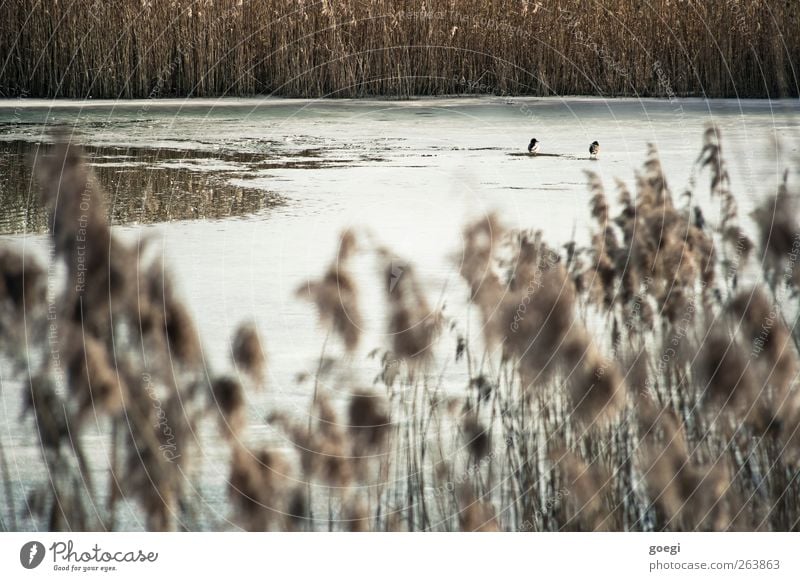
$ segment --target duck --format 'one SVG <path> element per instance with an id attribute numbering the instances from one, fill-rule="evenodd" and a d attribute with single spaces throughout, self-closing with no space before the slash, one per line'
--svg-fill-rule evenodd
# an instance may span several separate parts
<path id="1" fill-rule="evenodd" d="M 704 216 L 700 207 L 695 205 L 693 209 L 694 215 L 694 226 L 701 231 L 704 230 L 706 222 Z"/>
<path id="2" fill-rule="evenodd" d="M 538 154 L 540 147 L 539 143 L 540 143 L 536 138 L 532 138 L 528 146 L 528 152 L 533 155 L 534 155 Z"/>
<path id="3" fill-rule="evenodd" d="M 596 159 L 598 155 L 600 147 L 598 141 L 593 141 L 590 145 L 589 149 L 590 157 Z"/>

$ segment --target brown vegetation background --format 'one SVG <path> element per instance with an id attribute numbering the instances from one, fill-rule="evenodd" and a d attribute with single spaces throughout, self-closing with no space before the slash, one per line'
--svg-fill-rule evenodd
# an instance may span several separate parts
<path id="1" fill-rule="evenodd" d="M 308 97 L 408 96 L 474 93 L 547 95 L 572 94 L 649 96 L 768 97 L 798 96 L 795 63 L 799 54 L 800 2 L 781 0 L 648 0 L 558 0 L 537 2 L 522 0 L 299 1 L 295 0 L 123 0 L 115 3 L 96 0 L 5 0 L 0 7 L 0 96 L 124 98 L 269 94 Z"/>

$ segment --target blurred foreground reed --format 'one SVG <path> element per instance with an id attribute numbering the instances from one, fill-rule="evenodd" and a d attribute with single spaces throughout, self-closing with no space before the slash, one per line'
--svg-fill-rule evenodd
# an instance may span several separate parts
<path id="1" fill-rule="evenodd" d="M 463 531 L 656 530 L 799 530 L 800 414 L 797 312 L 800 227 L 788 177 L 751 215 L 756 227 L 744 228 L 730 185 L 718 130 L 707 129 L 692 184 L 709 177 L 709 190 L 673 196 L 652 146 L 632 188 L 619 180 L 615 201 L 610 201 L 598 176 L 588 174 L 593 233 L 589 247 L 551 248 L 539 233 L 508 230 L 497 215 L 488 215 L 464 227 L 460 274 L 481 328 L 451 319 L 429 301 L 412 265 L 357 231 L 344 231 L 327 270 L 296 291 L 316 308 L 331 343 L 339 342 L 345 355 L 332 363 L 324 351 L 310 389 L 311 407 L 305 421 L 273 409 L 266 420 L 292 447 L 254 446 L 248 436 L 247 390 L 264 389 L 269 361 L 258 328 L 246 322 L 231 337 L 231 358 L 239 374 L 208 374 L 197 329 L 157 251 L 120 242 L 107 226 L 103 195 L 77 146 L 61 143 L 37 161 L 35 169 L 51 228 L 52 264 L 43 265 L 6 247 L 0 248 L 0 320 L 4 373 L 26 382 L 26 424 L 39 442 L 48 476 L 24 500 L 14 493 L 5 449 L 0 446 L 4 504 L 20 529 L 37 523 L 51 530 L 118 529 L 119 502 L 135 503 L 150 531 L 200 528 L 203 499 L 197 481 L 203 443 L 198 426 L 213 421 L 227 452 L 228 525 L 248 530 Z M 358 353 L 362 321 L 369 315 L 349 266 L 357 252 L 375 253 L 387 303 L 390 344 L 373 353 L 380 362 L 374 386 L 343 386 L 349 393 L 346 406 L 338 406 L 319 380 L 328 364 L 343 366 Z M 100 426 L 108 436 L 108 470 L 96 470 L 81 435 L 89 424 Z M 441 368 L 461 364 L 468 379 L 462 389 L 443 389 Z M 708 194 L 720 203 L 718 216 L 703 216 L 693 199 Z M 52 285 L 48 273 L 55 263 L 63 270 L 64 284 Z M 445 361 L 438 352 L 452 341 Z"/>

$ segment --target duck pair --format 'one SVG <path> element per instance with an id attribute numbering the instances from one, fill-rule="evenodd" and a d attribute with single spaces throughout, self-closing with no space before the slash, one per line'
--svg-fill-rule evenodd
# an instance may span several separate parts
<path id="1" fill-rule="evenodd" d="M 536 138 L 532 138 L 528 146 L 528 152 L 533 155 L 539 154 L 540 146 L 540 142 Z M 590 157 L 594 158 L 596 159 L 599 153 L 600 146 L 598 141 L 593 141 L 590 145 L 589 149 Z"/>

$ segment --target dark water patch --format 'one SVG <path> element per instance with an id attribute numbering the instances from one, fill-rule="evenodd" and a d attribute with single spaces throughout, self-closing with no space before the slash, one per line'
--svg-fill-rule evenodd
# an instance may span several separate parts
<path id="1" fill-rule="evenodd" d="M 482 147 L 453 146 L 452 146 L 432 146 L 427 149 L 435 151 L 502 151 L 506 149 L 505 147 L 486 146 Z"/>
<path id="2" fill-rule="evenodd" d="M 95 147 L 87 146 L 86 153 L 101 186 L 106 193 L 109 218 L 113 224 L 149 223 L 193 219 L 219 219 L 252 214 L 285 203 L 278 194 L 260 189 L 231 185 L 231 179 L 248 175 L 256 163 L 253 155 L 225 152 L 186 151 L 139 148 Z M 46 228 L 46 218 L 38 196 L 38 185 L 32 174 L 32 162 L 38 146 L 27 141 L 0 142 L 0 233 L 43 232 Z M 229 165 L 218 168 L 220 163 Z"/>
<path id="3" fill-rule="evenodd" d="M 252 169 L 257 170 L 284 169 L 320 169 L 334 167 L 350 167 L 354 165 L 354 160 L 350 159 L 314 159 L 310 160 L 294 159 L 285 159 L 283 160 L 262 161 L 252 165 Z"/>
<path id="4" fill-rule="evenodd" d="M 297 155 L 301 157 L 320 157 L 321 153 L 321 149 L 315 149 L 307 148 L 309 149 L 304 149 L 300 151 Z"/>
<path id="5" fill-rule="evenodd" d="M 500 151 L 505 148 L 499 147 L 453 147 L 449 149 L 452 151 Z"/>
<path id="6" fill-rule="evenodd" d="M 535 155 L 525 152 L 512 152 L 507 154 L 508 156 L 513 157 L 537 158 L 542 157 L 548 157 L 561 158 L 573 160 L 583 159 L 569 154 L 547 153 L 539 153 Z"/>

